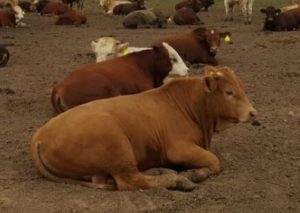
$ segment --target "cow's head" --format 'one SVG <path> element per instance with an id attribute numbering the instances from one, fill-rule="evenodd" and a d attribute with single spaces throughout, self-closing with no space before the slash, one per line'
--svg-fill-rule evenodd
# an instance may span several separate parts
<path id="1" fill-rule="evenodd" d="M 20 20 L 24 18 L 24 15 L 26 13 L 22 10 L 20 6 L 14 6 L 13 9 L 15 13 L 16 22 L 18 22 L 16 23 L 20 22 Z"/>
<path id="2" fill-rule="evenodd" d="M 128 42 L 122 42 L 112 37 L 102 37 L 93 42 L 92 40 L 91 45 L 92 50 L 96 55 L 96 61 L 98 62 L 105 61 L 105 60 L 117 57 L 118 55 L 122 55 L 123 52 L 125 56 L 125 53 L 128 48 Z"/>
<path id="3" fill-rule="evenodd" d="M 165 15 L 162 11 L 156 8 L 155 8 L 151 10 L 153 11 L 153 12 L 156 16 L 157 17 L 156 22 L 158 28 L 166 28 L 168 24 L 168 18 L 169 20 L 170 16 Z"/>
<path id="4" fill-rule="evenodd" d="M 225 38 L 227 36 L 231 36 L 231 33 L 229 32 L 218 32 L 216 29 L 212 28 L 197 28 L 194 32 L 200 40 L 202 40 L 204 39 L 209 49 L 210 54 L 214 56 L 216 55 L 218 51 L 220 46 L 220 42 L 221 38 Z"/>
<path id="5" fill-rule="evenodd" d="M 244 89 L 239 79 L 230 68 L 226 67 L 218 67 L 206 66 L 204 69 L 205 74 L 204 81 L 204 89 L 207 95 L 206 100 L 208 104 L 210 113 L 217 118 L 217 129 L 222 129 L 228 124 L 243 122 L 248 122 L 256 116 L 257 112 L 249 101 Z"/>
<path id="6" fill-rule="evenodd" d="M 260 11 L 265 14 L 266 14 L 266 18 L 265 21 L 268 22 L 274 22 L 275 18 L 275 17 L 279 15 L 281 11 L 280 9 L 276 9 L 272 6 L 269 7 L 265 8 L 262 8 Z"/>
<path id="7" fill-rule="evenodd" d="M 110 9 L 112 5 L 113 1 L 111 0 L 104 0 L 100 1 L 100 6 L 103 8 L 105 12 L 108 12 Z"/>
<path id="8" fill-rule="evenodd" d="M 184 76 L 188 74 L 189 69 L 185 64 L 175 49 L 165 42 L 161 44 L 153 46 L 153 49 L 157 59 L 156 62 L 157 70 L 163 70 L 168 71 L 169 74 L 173 75 L 177 75 Z"/>

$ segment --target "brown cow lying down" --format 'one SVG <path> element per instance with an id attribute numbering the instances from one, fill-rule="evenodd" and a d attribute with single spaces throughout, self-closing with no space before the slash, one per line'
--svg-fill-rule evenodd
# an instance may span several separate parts
<path id="1" fill-rule="evenodd" d="M 1 9 L 0 12 L 0 27 L 8 26 L 9 27 L 15 27 L 17 23 L 16 22 L 15 11 L 14 11 L 11 9 Z"/>
<path id="2" fill-rule="evenodd" d="M 274 7 L 270 6 L 265 9 L 261 9 L 261 12 L 266 14 L 265 22 L 264 25 L 263 30 L 266 31 L 279 31 L 294 30 L 299 28 L 300 24 L 300 8 L 292 9 L 285 12 L 281 13 L 280 9 L 275 9 Z"/>
<path id="3" fill-rule="evenodd" d="M 132 12 L 125 17 L 123 21 L 123 25 L 125 28 L 129 28 L 134 29 L 139 28 L 152 27 L 163 28 L 167 27 L 167 23 L 168 17 L 163 14 L 160 10 L 155 8 L 156 9 L 142 10 Z"/>
<path id="4" fill-rule="evenodd" d="M 54 23 L 57 25 L 73 25 L 80 26 L 81 24 L 85 24 L 87 20 L 85 15 L 82 12 L 73 10 L 74 9 L 70 9 L 63 14 L 58 16 L 58 18 L 56 22 Z"/>
<path id="5" fill-rule="evenodd" d="M 176 51 L 171 46 L 164 42 L 162 45 L 155 46 L 151 49 L 129 54 L 125 56 L 98 63 L 94 64 L 89 64 L 82 67 L 69 74 L 65 79 L 56 86 L 54 88 L 52 92 L 52 105 L 57 112 L 62 112 L 73 107 L 93 100 L 107 98 L 120 95 L 132 94 L 137 93 L 157 87 L 161 85 L 168 74 L 187 75 L 188 69 Z"/>
<path id="6" fill-rule="evenodd" d="M 48 2 L 40 12 L 41 15 L 44 16 L 48 16 L 61 15 L 65 13 L 66 12 L 71 9 L 68 5 L 60 2 Z"/>
<path id="7" fill-rule="evenodd" d="M 199 17 L 197 15 L 191 8 L 183 7 L 175 12 L 173 19 L 174 23 L 178 25 L 199 25 L 204 23 L 199 19 Z"/>
<path id="8" fill-rule="evenodd" d="M 220 46 L 220 39 L 227 36 L 230 36 L 232 34 L 229 32 L 219 32 L 215 29 L 211 28 L 197 28 L 191 32 L 182 34 L 173 35 L 161 38 L 159 42 L 166 42 L 170 44 L 179 54 L 184 60 L 192 64 L 195 63 L 202 63 L 214 65 L 217 65 L 218 63 L 215 57 Z"/>
<path id="9" fill-rule="evenodd" d="M 43 175 L 53 181 L 79 184 L 95 188 L 113 188 L 109 183 L 108 176 L 113 178 L 118 190 L 133 190 L 163 187 L 187 190 L 193 189 L 188 179 L 194 182 L 198 182 L 220 172 L 220 162 L 216 155 L 209 151 L 213 133 L 226 129 L 240 122 L 248 122 L 256 116 L 256 111 L 249 101 L 239 80 L 229 68 L 225 67 L 217 68 L 207 67 L 205 77 L 185 78 L 174 80 L 159 88 L 144 93 L 94 101 L 74 108 L 53 118 L 35 133 L 31 142 L 31 153 L 36 166 Z M 171 173 L 154 176 L 145 175 L 140 172 L 155 167 L 166 167 L 170 165 L 181 166 L 191 169 L 180 175 Z"/>
<path id="10" fill-rule="evenodd" d="M 136 1 L 131 3 L 127 3 L 116 5 L 113 9 L 113 14 L 116 15 L 126 15 L 132 12 L 137 10 L 141 10 L 145 9 L 144 0 L 136 0 Z"/>
<path id="11" fill-rule="evenodd" d="M 185 0 L 181 2 L 180 2 L 175 5 L 175 10 L 178 10 L 185 7 L 187 8 L 191 8 L 194 12 L 198 13 L 201 9 L 203 5 L 202 4 L 200 0 Z"/>

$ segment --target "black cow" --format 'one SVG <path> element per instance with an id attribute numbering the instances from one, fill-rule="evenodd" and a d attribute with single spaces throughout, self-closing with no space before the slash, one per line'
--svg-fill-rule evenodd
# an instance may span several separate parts
<path id="1" fill-rule="evenodd" d="M 263 30 L 266 31 L 289 31 L 300 28 L 299 27 L 300 21 L 300 19 L 298 23 L 297 16 L 297 11 L 299 11 L 299 20 L 300 18 L 300 10 L 296 10 L 294 9 L 289 11 L 283 12 L 282 13 L 280 9 L 276 9 L 275 7 L 271 6 L 270 7 L 264 8 L 260 10 L 261 12 L 266 14 L 266 16 L 264 25 Z"/>

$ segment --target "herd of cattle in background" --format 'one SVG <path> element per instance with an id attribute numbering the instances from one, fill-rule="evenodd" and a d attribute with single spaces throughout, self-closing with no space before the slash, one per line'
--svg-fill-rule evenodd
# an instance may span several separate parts
<path id="1" fill-rule="evenodd" d="M 229 67 L 217 67 L 218 63 L 215 57 L 220 47 L 221 40 L 225 38 L 225 42 L 230 42 L 231 32 L 222 32 L 214 28 L 199 27 L 188 32 L 173 34 L 160 38 L 148 47 L 131 47 L 127 42 L 123 42 L 112 37 L 103 37 L 91 42 L 91 47 L 96 56 L 96 63 L 83 65 L 69 74 L 52 89 L 51 103 L 58 115 L 43 126 L 33 136 L 31 146 L 32 156 L 38 170 L 46 177 L 54 181 L 75 183 L 95 188 L 116 188 L 120 190 L 127 190 L 163 187 L 184 190 L 191 190 L 195 188 L 194 184 L 220 172 L 220 161 L 209 149 L 213 133 L 227 128 L 236 123 L 252 121 L 256 116 L 256 111 L 248 99 L 238 78 Z M 175 13 L 170 17 L 157 8 L 146 8 L 144 0 L 126 1 L 100 0 L 100 5 L 105 13 L 112 15 L 124 15 L 123 24 L 125 28 L 155 27 L 162 28 L 173 22 L 179 25 L 198 25 L 203 24 L 197 13 L 202 10 L 206 11 L 214 4 L 214 0 L 185 0 L 175 5 Z M 58 16 L 55 25 L 80 25 L 86 23 L 87 19 L 83 13 L 72 8 L 75 3 L 78 9 L 83 9 L 83 0 L 64 0 L 60 2 L 52 0 L 43 0 L 28 2 L 18 2 L 18 0 L 0 0 L 0 4 L 10 4 L 11 8 L 0 10 L 0 26 L 27 26 L 21 22 L 24 15 L 20 7 L 27 12 L 37 12 L 43 16 Z M 300 12 L 299 3 L 279 9 L 273 7 L 263 8 L 261 12 L 267 14 L 263 30 L 279 31 L 297 29 L 300 25 Z M 224 0 L 226 16 L 224 21 L 233 20 L 233 8 L 240 3 L 246 24 L 251 24 L 253 0 Z M 164 84 L 164 80 L 171 75 L 187 76 L 189 71 L 188 65 L 199 64 L 209 65 L 203 68 L 205 74 L 201 77 L 180 78 Z M 166 167 L 170 165 L 179 165 L 192 169 L 178 173 L 165 169 L 159 169 L 159 175 L 153 175 L 150 170 L 145 173 L 139 172 L 153 168 Z M 6 47 L 0 47 L 0 66 L 5 66 L 8 62 L 10 55 Z"/>

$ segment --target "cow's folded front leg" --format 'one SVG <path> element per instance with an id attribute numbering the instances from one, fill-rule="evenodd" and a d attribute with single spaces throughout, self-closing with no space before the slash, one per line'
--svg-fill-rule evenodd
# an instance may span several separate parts
<path id="1" fill-rule="evenodd" d="M 171 169 L 165 168 L 153 168 L 143 171 L 143 174 L 148 175 L 154 176 L 166 174 L 177 174 L 177 171 Z"/>
<path id="2" fill-rule="evenodd" d="M 220 171 L 220 163 L 218 158 L 213 153 L 202 148 L 196 145 L 190 145 L 184 149 L 180 149 L 176 147 L 170 150 L 168 154 L 168 158 L 171 163 L 184 166 L 191 169 L 179 174 L 186 177 L 190 180 L 194 182 L 199 182 L 204 180 L 211 175 L 218 174 Z"/>

